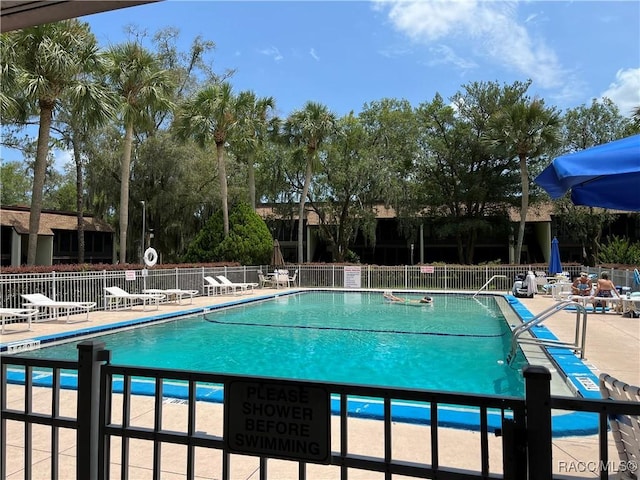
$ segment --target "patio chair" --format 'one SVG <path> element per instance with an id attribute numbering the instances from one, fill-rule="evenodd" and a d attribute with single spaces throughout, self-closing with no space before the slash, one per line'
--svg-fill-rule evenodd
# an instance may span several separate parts
<path id="1" fill-rule="evenodd" d="M 58 319 L 60 310 L 66 311 L 66 323 L 71 323 L 70 318 L 71 311 L 84 311 L 86 314 L 85 322 L 89 320 L 89 311 L 96 306 L 96 302 L 79 302 L 55 301 L 43 294 L 22 294 L 21 296 L 27 301 L 22 304 L 26 308 L 34 308 L 38 310 L 38 314 L 35 316 L 34 321 L 49 321 Z M 40 319 L 40 312 L 47 312 L 47 319 Z"/>
<path id="2" fill-rule="evenodd" d="M 107 308 L 117 310 L 121 308 L 124 309 L 128 309 L 133 308 L 134 301 L 142 300 L 143 310 L 146 310 L 146 305 L 154 303 L 158 310 L 160 300 L 164 300 L 166 295 L 158 293 L 130 293 L 116 286 L 111 287 L 105 287 L 105 298 L 107 302 Z"/>
<path id="3" fill-rule="evenodd" d="M 187 297 L 190 299 L 190 303 L 192 303 L 193 297 L 199 294 L 198 290 L 169 289 L 168 289 L 145 289 L 142 293 L 149 294 L 161 294 L 166 296 L 167 301 L 176 303 L 181 305 L 183 297 Z"/>
<path id="4" fill-rule="evenodd" d="M 263 273 L 259 272 L 258 274 L 259 282 L 259 287 L 262 288 L 275 287 L 275 284 L 273 279 L 271 278 L 267 278 Z"/>
<path id="5" fill-rule="evenodd" d="M 223 275 L 218 275 L 217 278 L 221 283 L 231 289 L 234 293 L 238 291 L 243 292 L 249 293 L 249 288 L 253 293 L 253 289 L 258 286 L 258 283 L 242 282 L 231 282 L 228 278 Z"/>
<path id="6" fill-rule="evenodd" d="M 31 330 L 31 324 L 32 320 L 38 313 L 37 309 L 24 308 L 20 309 L 8 308 L 0 308 L 1 335 L 5 335 L 5 324 L 23 323 L 25 320 L 27 324 L 27 331 Z"/>
<path id="7" fill-rule="evenodd" d="M 296 269 L 293 276 L 289 276 L 288 281 L 288 285 L 289 287 L 293 286 L 297 286 L 296 285 L 298 274 L 298 270 Z"/>
<path id="8" fill-rule="evenodd" d="M 640 417 L 633 415 L 627 415 L 620 414 L 609 416 L 609 423 L 611 431 L 620 460 L 622 465 L 637 465 L 640 458 Z M 601 395 L 605 399 L 621 401 L 640 402 L 640 387 L 629 385 L 603 372 L 599 377 L 599 383 Z M 625 469 L 619 472 L 619 480 L 638 480 L 637 472 Z"/>
<path id="9" fill-rule="evenodd" d="M 213 277 L 209 276 L 203 277 L 204 283 L 204 289 L 207 296 L 215 295 L 217 291 L 221 294 L 227 293 L 230 289 L 225 285 L 221 283 Z"/>

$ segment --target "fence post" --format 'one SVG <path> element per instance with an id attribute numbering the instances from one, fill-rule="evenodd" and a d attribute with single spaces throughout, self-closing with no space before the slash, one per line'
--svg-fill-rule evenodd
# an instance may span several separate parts
<path id="1" fill-rule="evenodd" d="M 540 366 L 526 366 L 523 371 L 525 381 L 526 423 L 528 452 L 529 480 L 552 480 L 552 437 L 550 395 L 550 388 L 551 374 L 547 368 Z"/>
<path id="2" fill-rule="evenodd" d="M 78 344 L 78 379 L 77 402 L 76 467 L 77 479 L 98 480 L 99 438 L 100 382 L 100 370 L 102 361 L 107 360 L 109 351 L 104 350 L 104 342 L 84 341 Z"/>

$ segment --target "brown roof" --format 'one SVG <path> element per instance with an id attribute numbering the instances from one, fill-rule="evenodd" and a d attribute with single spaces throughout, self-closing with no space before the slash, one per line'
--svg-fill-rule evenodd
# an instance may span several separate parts
<path id="1" fill-rule="evenodd" d="M 68 230 L 73 231 L 77 230 L 77 218 L 75 213 L 67 213 L 44 211 L 41 214 L 38 234 L 52 236 L 54 230 Z M 18 234 L 25 235 L 29 234 L 29 221 L 30 213 L 29 209 L 19 208 L 9 208 L 3 207 L 0 211 L 0 224 L 3 226 L 9 226 L 14 228 Z M 89 216 L 84 216 L 83 221 L 85 231 L 106 232 L 114 232 L 113 228 L 103 220 Z"/>
<path id="2" fill-rule="evenodd" d="M 553 211 L 553 203 L 547 203 L 545 204 L 538 204 L 530 206 L 527 213 L 527 222 L 550 222 Z M 397 214 L 394 208 L 385 206 L 384 204 L 379 204 L 374 207 L 377 219 L 389 219 L 396 218 Z M 277 218 L 278 216 L 270 205 L 262 205 L 257 207 L 256 211 L 264 219 L 271 217 Z M 319 225 L 319 219 L 316 213 L 310 210 L 310 208 L 307 204 L 306 209 L 307 220 L 309 225 Z M 520 218 L 520 209 L 514 207 L 509 210 L 510 221 L 515 222 L 519 222 Z M 293 214 L 293 218 L 297 218 L 297 208 Z"/>

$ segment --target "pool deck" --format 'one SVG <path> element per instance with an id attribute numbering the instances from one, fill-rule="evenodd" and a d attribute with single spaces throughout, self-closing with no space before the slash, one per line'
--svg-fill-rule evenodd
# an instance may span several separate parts
<path id="1" fill-rule="evenodd" d="M 584 362 L 596 376 L 604 372 L 631 384 L 640 385 L 640 318 L 624 318 L 617 313 L 605 313 L 589 314 Z M 84 321 L 84 315 L 71 316 L 72 323 L 57 321 L 33 323 L 30 331 L 26 331 L 23 324 L 6 326 L 0 342 L 4 344 L 24 341 L 38 337 L 54 336 L 63 332 L 119 323 L 137 319 L 262 297 L 279 291 L 264 288 L 251 294 L 204 297 L 195 297 L 191 303 L 188 299 L 181 304 L 167 303 L 160 305 L 159 309 L 137 306 L 130 310 L 108 311 L 94 311 L 89 314 L 90 321 Z M 598 462 L 597 436 L 554 438 L 553 449 L 553 467 L 557 478 L 597 478 L 597 473 L 589 470 L 589 462 Z M 479 433 L 442 428 L 440 432 L 440 465 L 458 468 L 479 468 Z M 428 438 L 424 431 L 428 426 L 394 424 L 394 453 L 407 460 L 430 463 L 425 456 L 429 449 L 428 445 L 415 443 L 415 438 Z M 361 446 L 363 455 L 383 455 L 381 442 L 369 441 L 381 435 L 380 421 L 353 419 L 351 445 Z M 7 480 L 24 478 L 20 442 L 22 427 L 10 424 L 8 430 L 8 451 Z M 561 341 L 574 341 L 576 312 L 561 311 L 544 321 L 544 325 Z M 534 316 L 556 303 L 550 296 L 537 295 L 531 299 L 524 298 L 518 299 Z M 297 477 L 297 468 L 291 469 L 291 462 L 269 461 L 269 478 L 282 479 Z M 257 459 L 242 456 L 243 462 L 231 478 L 245 479 L 256 478 Z M 499 471 L 502 460 L 501 438 L 489 437 L 491 471 Z M 43 466 L 34 468 L 34 478 L 48 478 L 46 447 L 34 454 L 34 462 Z M 130 479 L 150 478 L 149 471 L 135 458 Z M 319 476 L 314 476 L 315 466 L 308 469 L 308 478 L 325 478 L 330 470 L 332 478 L 340 478 L 336 467 L 326 467 Z M 163 478 L 185 478 L 182 474 L 172 471 L 172 463 L 169 458 L 163 465 Z M 61 462 L 61 478 L 75 477 L 74 462 Z M 373 472 L 351 472 L 349 478 L 385 478 Z M 610 437 L 609 459 L 616 464 L 618 457 Z M 19 395 L 11 395 L 11 388 L 8 402 L 18 405 L 25 403 Z M 65 445 L 69 452 L 75 452 L 75 438 L 69 438 Z M 38 401 L 45 403 L 49 398 L 35 396 L 34 407 L 38 412 Z M 140 415 L 152 418 L 153 404 Z M 165 405 L 165 409 L 185 409 L 185 405 Z M 208 473 L 196 478 L 215 478 L 214 474 Z"/>

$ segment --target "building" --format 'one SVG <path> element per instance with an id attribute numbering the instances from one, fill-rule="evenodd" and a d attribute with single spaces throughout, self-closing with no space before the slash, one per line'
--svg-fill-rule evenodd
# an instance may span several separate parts
<path id="1" fill-rule="evenodd" d="M 42 210 L 40 220 L 36 258 L 36 265 L 70 264 L 78 263 L 78 249 L 77 216 L 75 212 L 62 212 L 47 210 Z M 0 223 L 1 227 L 0 246 L 1 267 L 26 265 L 28 245 L 30 208 L 26 207 L 14 206 L 1 206 L 0 211 Z M 114 243 L 114 229 L 104 221 L 89 215 L 84 215 L 85 263 L 114 263 L 115 256 Z"/>
<path id="2" fill-rule="evenodd" d="M 529 206 L 520 261 L 515 260 L 515 247 L 520 218 L 519 208 L 511 208 L 508 218 L 493 218 L 495 226 L 491 234 L 484 234 L 476 240 L 473 260 L 474 264 L 493 262 L 508 264 L 544 264 L 549 262 L 552 240 L 555 235 L 560 242 L 561 257 L 565 262 L 585 263 L 584 247 L 574 240 L 572 233 L 565 228 L 554 214 L 553 203 Z M 401 265 L 424 264 L 439 262 L 454 264 L 459 263 L 458 247 L 455 237 L 442 235 L 433 219 L 425 218 L 419 222 L 411 237 L 402 233 L 395 210 L 378 204 L 375 208 L 376 219 L 375 242 L 368 242 L 360 232 L 349 248 L 362 263 L 380 265 Z M 297 262 L 297 241 L 298 235 L 297 208 L 293 208 L 287 216 L 283 215 L 283 209 L 272 205 L 260 205 L 256 211 L 267 223 L 280 245 L 285 261 L 292 263 Z M 331 262 L 333 257 L 329 247 L 320 234 L 320 218 L 307 204 L 303 243 L 305 262 Z M 617 214 L 617 219 L 602 232 L 602 238 L 615 235 L 628 238 L 633 242 L 640 240 L 640 215 L 625 212 L 611 212 Z"/>

